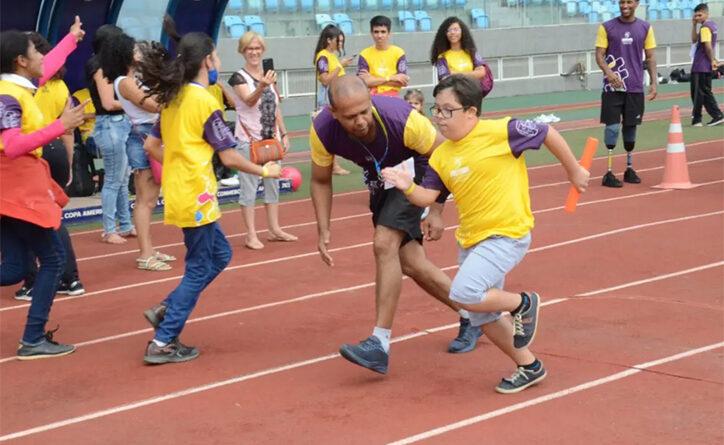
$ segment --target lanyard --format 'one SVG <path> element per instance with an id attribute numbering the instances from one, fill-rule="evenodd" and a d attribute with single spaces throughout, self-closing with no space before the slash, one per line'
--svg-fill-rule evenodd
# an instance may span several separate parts
<path id="1" fill-rule="evenodd" d="M 379 124 L 385 136 L 386 143 L 385 144 L 385 150 L 382 158 L 378 161 L 365 144 L 358 140 L 359 139 L 354 138 L 357 143 L 372 157 L 376 171 L 378 176 L 378 180 L 382 181 L 383 179 L 381 172 L 381 166 L 384 162 L 388 153 L 389 149 L 389 137 L 386 128 L 379 115 L 376 109 L 372 106 L 372 112 L 375 118 Z"/>

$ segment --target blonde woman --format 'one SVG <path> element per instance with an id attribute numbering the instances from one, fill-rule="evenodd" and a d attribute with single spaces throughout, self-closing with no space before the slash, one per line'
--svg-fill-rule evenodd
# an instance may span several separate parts
<path id="1" fill-rule="evenodd" d="M 245 66 L 231 76 L 229 83 L 240 100 L 236 101 L 237 118 L 235 136 L 238 142 L 236 149 L 245 158 L 250 159 L 250 139 L 257 140 L 279 138 L 285 150 L 289 150 L 289 141 L 279 105 L 279 96 L 274 85 L 277 76 L 273 69 L 263 73 L 261 63 L 265 48 L 264 37 L 250 30 L 239 39 L 238 51 L 245 59 Z M 254 207 L 259 176 L 247 173 L 239 172 L 240 189 L 239 202 L 242 209 L 242 217 L 247 230 L 246 247 L 255 250 L 261 250 L 264 246 L 257 236 L 255 224 Z M 290 242 L 296 241 L 297 237 L 282 230 L 279 223 L 279 195 L 278 180 L 273 178 L 263 178 L 264 192 L 264 201 L 268 223 L 268 231 L 267 240 L 271 242 L 275 241 Z"/>

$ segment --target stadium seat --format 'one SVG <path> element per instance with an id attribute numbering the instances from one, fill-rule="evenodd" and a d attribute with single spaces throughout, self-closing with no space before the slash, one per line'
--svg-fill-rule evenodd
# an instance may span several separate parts
<path id="1" fill-rule="evenodd" d="M 599 19 L 598 12 L 594 10 L 591 10 L 588 15 L 588 23 L 598 23 L 599 21 Z"/>
<path id="2" fill-rule="evenodd" d="M 672 13 L 670 9 L 668 9 L 668 7 L 664 5 L 663 4 L 660 10 L 661 18 L 662 19 L 671 19 L 672 17 Z"/>
<path id="3" fill-rule="evenodd" d="M 660 11 L 657 9 L 648 8 L 648 19 L 652 21 L 655 20 L 659 20 L 660 18 Z"/>
<path id="4" fill-rule="evenodd" d="M 313 11 L 314 7 L 314 0 L 301 0 L 301 10 L 304 12 L 309 12 Z"/>
<path id="5" fill-rule="evenodd" d="M 265 0 L 265 11 L 268 12 L 279 12 L 279 0 Z"/>
<path id="6" fill-rule="evenodd" d="M 243 8 L 242 0 L 230 0 L 228 4 L 228 9 L 232 11 L 241 11 Z"/>
<path id="7" fill-rule="evenodd" d="M 432 22 L 431 18 L 427 12 L 422 10 L 414 11 L 414 16 L 419 26 L 418 26 L 420 31 L 431 31 L 432 27 Z"/>
<path id="8" fill-rule="evenodd" d="M 282 0 L 283 8 L 285 12 L 293 12 L 297 11 L 297 1 L 295 0 Z"/>
<path id="9" fill-rule="evenodd" d="M 568 17 L 572 17 L 578 14 L 578 3 L 571 1 L 570 1 L 566 3 L 566 14 Z"/>
<path id="10" fill-rule="evenodd" d="M 352 10 L 360 10 L 361 8 L 361 0 L 349 0 L 349 9 Z"/>
<path id="11" fill-rule="evenodd" d="M 259 16 L 253 15 L 248 15 L 244 17 L 244 22 L 250 31 L 256 32 L 264 36 L 266 35 L 266 29 L 265 25 L 263 21 Z"/>
<path id="12" fill-rule="evenodd" d="M 331 17 L 336 24 L 342 31 L 346 35 L 350 35 L 354 33 L 353 24 L 349 16 L 345 13 L 336 13 Z"/>
<path id="13" fill-rule="evenodd" d="M 393 8 L 393 0 L 381 0 L 381 8 L 389 10 Z"/>
<path id="14" fill-rule="evenodd" d="M 693 17 L 693 9 L 690 7 L 688 7 L 682 10 L 682 14 L 684 19 L 689 19 Z"/>
<path id="15" fill-rule="evenodd" d="M 454 6 L 457 8 L 465 8 L 466 4 L 466 0 L 455 0 L 454 2 Z"/>
<path id="16" fill-rule="evenodd" d="M 331 4 L 330 0 L 317 0 L 317 10 L 320 11 L 327 11 L 331 10 Z"/>
<path id="17" fill-rule="evenodd" d="M 416 32 L 416 21 L 412 13 L 408 11 L 398 11 L 398 18 L 401 26 L 405 32 Z"/>
<path id="18" fill-rule="evenodd" d="M 332 19 L 329 14 L 316 14 L 315 16 L 315 20 L 317 25 L 319 29 L 324 29 L 327 25 L 332 24 L 334 25 L 335 23 Z"/>
<path id="19" fill-rule="evenodd" d="M 587 1 L 583 0 L 585 1 L 579 1 L 578 4 L 578 14 L 586 16 L 591 10 L 591 4 Z"/>
<path id="20" fill-rule="evenodd" d="M 426 0 L 425 3 L 425 7 L 428 9 L 437 9 L 441 6 L 440 5 L 438 0 Z"/>
<path id="21" fill-rule="evenodd" d="M 232 15 L 228 15 L 223 17 L 223 21 L 227 31 L 231 38 L 238 38 L 242 36 L 246 32 L 246 28 L 244 23 L 239 16 Z"/>
<path id="22" fill-rule="evenodd" d="M 248 13 L 257 13 L 261 11 L 262 9 L 262 0 L 247 0 L 247 4 L 246 11 Z"/>
<path id="23" fill-rule="evenodd" d="M 481 29 L 485 29 L 489 27 L 489 18 L 483 9 L 476 8 L 471 10 L 471 15 L 472 21 L 476 28 Z"/>
<path id="24" fill-rule="evenodd" d="M 613 18 L 613 14 L 608 11 L 604 11 L 606 12 L 601 13 L 601 20 L 605 22 L 606 21 L 610 20 Z"/>
<path id="25" fill-rule="evenodd" d="M 380 9 L 379 7 L 378 0 L 364 0 L 364 9 L 372 11 Z"/>
<path id="26" fill-rule="evenodd" d="M 346 8 L 346 0 L 334 0 L 333 5 L 334 5 L 334 9 L 343 10 Z"/>

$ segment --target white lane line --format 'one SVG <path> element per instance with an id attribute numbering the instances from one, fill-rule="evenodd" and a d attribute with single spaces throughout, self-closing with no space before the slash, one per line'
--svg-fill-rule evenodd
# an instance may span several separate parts
<path id="1" fill-rule="evenodd" d="M 143 400 L 63 420 L 9 434 L 0 437 L 0 441 L 4 441 L 28 436 L 95 419 L 112 415 L 206 391 L 243 382 L 326 361 L 340 357 L 339 353 L 335 353 L 271 368 L 264 370 L 232 378 L 190 388 Z M 445 325 L 431 328 L 398 337 L 392 340 L 392 343 L 398 343 L 442 331 L 459 327 L 458 323 Z M 655 361 L 633 366 L 634 369 L 643 369 L 661 364 L 672 357 L 678 357 L 676 359 L 706 351 L 699 349 L 686 352 Z M 543 302 L 540 306 L 546 306 L 570 300 L 570 297 Z M 711 264 L 702 266 L 693 269 L 699 270 L 715 266 Z M 623 286 L 634 286 L 634 282 L 620 285 Z M 724 345 L 723 342 L 716 345 Z"/>
<path id="2" fill-rule="evenodd" d="M 724 342 L 720 342 L 672 355 L 653 361 L 635 365 L 629 369 L 552 393 L 522 402 L 511 405 L 454 423 L 437 428 L 387 444 L 389 445 L 405 445 L 417 442 L 441 435 L 452 431 L 530 407 L 554 400 L 629 377 L 642 372 L 650 368 L 679 360 L 724 347 Z"/>
<path id="3" fill-rule="evenodd" d="M 702 141 L 686 144 L 688 148 L 691 148 L 712 143 L 713 142 L 719 141 L 719 139 L 711 139 L 713 140 Z M 302 198 L 302 199 L 280 202 L 279 205 L 286 205 L 303 203 L 311 201 L 311 198 Z M 71 236 L 75 236 L 94 233 L 101 233 L 104 229 L 93 229 L 91 230 L 75 232 L 71 233 Z M 547 164 L 529 167 L 528 170 L 536 170 L 560 166 L 557 162 L 551 164 Z M 362 190 L 359 190 L 335 194 L 334 197 L 345 196 L 363 193 L 367 193 L 366 189 Z M 640 152 L 639 155 L 650 153 L 665 151 L 665 148 L 657 148 Z M 238 209 L 223 211 L 222 214 L 230 213 L 238 211 Z M 618 154 L 613 156 L 613 158 L 618 158 L 626 156 L 625 152 L 624 154 Z M 593 159 L 598 160 L 607 159 L 607 156 L 600 156 Z M 150 224 L 163 224 L 163 221 L 154 221 Z M 254 208 L 259 209 L 263 208 L 263 205 L 258 205 Z"/>
<path id="4" fill-rule="evenodd" d="M 78 296 L 69 296 L 54 299 L 54 303 L 79 299 L 110 292 L 124 290 L 182 279 L 183 275 L 177 275 L 171 277 L 119 286 L 85 293 Z M 225 271 L 235 270 L 302 258 L 311 256 L 318 255 L 318 251 L 314 251 L 285 257 L 281 257 L 257 262 L 226 267 Z M 668 193 L 672 190 L 658 190 L 644 193 L 584 202 L 579 204 L 579 206 L 595 204 L 605 202 L 609 202 L 636 197 L 662 193 Z M 358 244 L 330 249 L 330 252 L 337 252 L 361 247 L 370 246 L 372 241 Z M 0 308 L 0 313 L 13 310 L 29 307 L 29 303 L 21 304 Z M 560 210 L 564 206 L 558 206 L 552 208 L 533 211 L 534 214 L 547 212 L 555 210 Z M 724 180 L 720 180 L 704 184 L 700 184 L 700 186 L 724 182 Z M 445 227 L 445 230 L 451 230 L 457 228 L 457 225 Z M 666 220 L 666 222 L 675 222 L 683 219 Z M 683 217 L 690 220 L 693 217 Z M 708 216 L 711 214 L 705 214 L 702 216 Z M 591 236 L 595 238 L 596 234 Z M 703 215 L 693 216 L 700 217 Z M 660 223 L 652 223 L 655 225 Z M 644 225 L 640 227 L 648 227 Z"/>

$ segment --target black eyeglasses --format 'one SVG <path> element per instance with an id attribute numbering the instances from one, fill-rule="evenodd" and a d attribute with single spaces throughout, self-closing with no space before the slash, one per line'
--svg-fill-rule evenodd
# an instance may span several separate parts
<path id="1" fill-rule="evenodd" d="M 445 119 L 452 118 L 453 112 L 466 109 L 466 107 L 462 107 L 451 109 L 442 109 L 434 105 L 429 109 L 433 117 Z"/>

